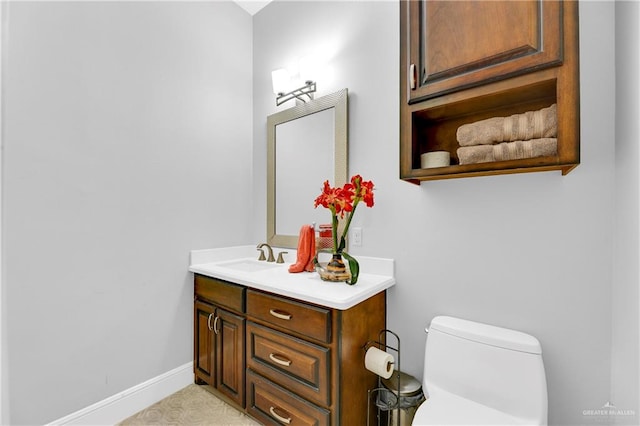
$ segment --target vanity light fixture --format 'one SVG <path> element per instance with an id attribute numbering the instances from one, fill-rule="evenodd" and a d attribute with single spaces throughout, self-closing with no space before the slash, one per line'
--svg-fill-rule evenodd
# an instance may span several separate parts
<path id="1" fill-rule="evenodd" d="M 276 70 L 272 72 L 272 82 L 274 94 L 276 94 L 276 105 L 278 106 L 290 100 L 295 99 L 304 103 L 314 99 L 314 94 L 316 91 L 316 83 L 311 76 L 313 72 L 313 65 L 311 59 L 304 58 L 299 61 L 299 70 L 292 72 L 284 68 Z"/>
<path id="2" fill-rule="evenodd" d="M 282 92 L 278 92 L 276 98 L 276 105 L 278 106 L 294 98 L 301 101 L 305 103 L 309 100 L 313 100 L 313 93 L 316 92 L 316 83 L 312 81 L 305 81 L 304 86 L 293 90 L 287 93 Z"/>

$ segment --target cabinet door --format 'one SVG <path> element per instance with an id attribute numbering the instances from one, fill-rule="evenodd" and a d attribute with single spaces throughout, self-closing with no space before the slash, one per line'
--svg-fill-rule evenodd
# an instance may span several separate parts
<path id="1" fill-rule="evenodd" d="M 453 1 L 401 0 L 401 35 L 403 67 L 407 80 L 407 101 L 411 103 L 486 83 L 562 64 L 562 15 L 560 2 L 535 0 L 517 1 L 504 0 L 496 1 Z"/>
<path id="2" fill-rule="evenodd" d="M 212 386 L 215 386 L 215 362 L 214 364 L 215 341 L 213 331 L 213 325 L 215 313 L 215 308 L 211 305 L 196 300 L 194 310 L 194 373 L 196 378 Z"/>
<path id="3" fill-rule="evenodd" d="M 244 380 L 245 344 L 245 319 L 222 309 L 217 308 L 214 323 L 214 329 L 216 336 L 216 368 L 217 374 L 215 387 L 222 393 L 229 397 L 239 405 L 244 407 Z"/>

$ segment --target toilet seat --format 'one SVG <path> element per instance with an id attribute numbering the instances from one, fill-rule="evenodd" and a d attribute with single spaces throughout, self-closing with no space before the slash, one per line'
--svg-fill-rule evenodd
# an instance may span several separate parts
<path id="1" fill-rule="evenodd" d="M 467 399 L 432 386 L 429 389 L 429 398 L 419 406 L 415 414 L 412 424 L 414 426 L 443 425 L 513 425 L 533 424 L 492 408 Z"/>

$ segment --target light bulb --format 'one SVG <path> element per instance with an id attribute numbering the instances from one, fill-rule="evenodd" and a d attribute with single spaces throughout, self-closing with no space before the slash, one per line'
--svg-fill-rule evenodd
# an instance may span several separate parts
<path id="1" fill-rule="evenodd" d="M 290 78 L 289 74 L 287 70 L 282 68 L 283 69 L 277 69 L 272 72 L 272 79 L 273 91 L 275 95 L 281 94 L 286 92 L 290 83 Z"/>

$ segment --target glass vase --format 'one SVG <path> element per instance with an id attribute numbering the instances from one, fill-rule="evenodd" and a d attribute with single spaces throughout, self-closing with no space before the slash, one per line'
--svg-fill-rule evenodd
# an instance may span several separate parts
<path id="1" fill-rule="evenodd" d="M 346 266 L 340 253 L 334 253 L 331 260 L 327 263 L 316 263 L 316 270 L 319 274 L 322 280 L 336 282 L 349 281 L 351 278 L 351 274 Z"/>

